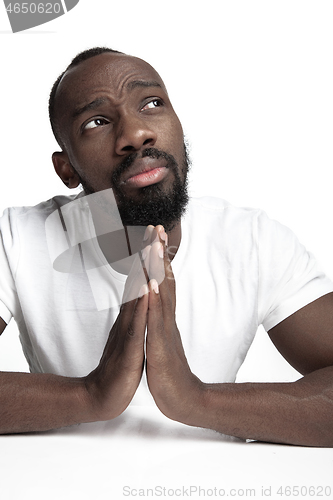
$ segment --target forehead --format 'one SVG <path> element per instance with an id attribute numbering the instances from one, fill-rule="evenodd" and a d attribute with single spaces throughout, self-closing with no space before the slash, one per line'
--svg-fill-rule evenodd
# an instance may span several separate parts
<path id="1" fill-rule="evenodd" d="M 64 75 L 59 85 L 57 93 L 58 102 L 60 107 L 71 107 L 79 102 L 90 98 L 94 94 L 107 92 L 112 94 L 116 97 L 120 97 L 127 90 L 131 88 L 131 82 L 139 81 L 150 82 L 156 82 L 165 90 L 164 84 L 161 78 L 154 68 L 141 59 L 134 57 L 121 54 L 105 53 L 82 62 L 77 66 L 68 70 Z"/>

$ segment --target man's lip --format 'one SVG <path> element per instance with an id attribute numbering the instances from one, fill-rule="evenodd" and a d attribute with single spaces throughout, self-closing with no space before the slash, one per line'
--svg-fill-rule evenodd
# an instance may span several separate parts
<path id="1" fill-rule="evenodd" d="M 153 184 L 156 184 L 164 180 L 168 174 L 169 169 L 165 167 L 157 167 L 152 169 L 141 172 L 129 178 L 123 185 L 136 189 L 146 187 Z"/>
<path id="2" fill-rule="evenodd" d="M 167 163 L 165 159 L 162 158 L 158 159 L 151 157 L 145 157 L 135 161 L 132 167 L 126 172 L 124 177 L 121 180 L 121 185 L 126 183 L 136 176 L 157 169 L 165 168 Z"/>

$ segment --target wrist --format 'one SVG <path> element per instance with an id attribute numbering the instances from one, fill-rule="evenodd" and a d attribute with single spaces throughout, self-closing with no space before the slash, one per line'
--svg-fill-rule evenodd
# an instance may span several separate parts
<path id="1" fill-rule="evenodd" d="M 118 379 L 112 382 L 107 379 L 99 366 L 97 368 L 85 377 L 84 376 L 85 396 L 85 403 L 90 421 L 104 421 L 111 420 L 117 417 L 125 411 L 134 395 L 135 391 L 133 387 L 128 388 L 128 391 L 124 386 L 123 387 Z M 140 380 L 139 378 L 134 388 L 136 388 Z M 133 386 L 133 380 L 129 381 Z"/>
<path id="2" fill-rule="evenodd" d="M 204 427 L 203 423 L 205 419 L 206 411 L 207 400 L 206 396 L 207 384 L 203 383 L 199 378 L 192 374 L 193 380 L 190 388 L 187 393 L 186 404 L 185 402 L 181 405 L 182 409 L 182 415 L 180 421 L 187 425 L 198 427 Z"/>
<path id="3" fill-rule="evenodd" d="M 103 392 L 101 388 L 102 385 L 98 369 L 95 369 L 90 373 L 86 376 L 82 378 L 83 386 L 83 402 L 85 410 L 87 414 L 88 421 L 92 422 L 97 421 L 104 421 L 109 420 L 113 418 L 118 415 L 110 415 L 110 412 L 108 412 L 105 403 L 105 397 L 103 397 Z"/>

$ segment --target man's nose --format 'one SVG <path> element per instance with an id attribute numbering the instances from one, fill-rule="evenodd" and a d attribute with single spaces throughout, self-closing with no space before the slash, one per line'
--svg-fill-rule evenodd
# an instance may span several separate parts
<path id="1" fill-rule="evenodd" d="M 151 147 L 156 143 L 157 135 L 145 120 L 140 118 L 141 117 L 130 115 L 132 116 L 123 117 L 118 124 L 118 132 L 115 147 L 116 154 L 121 156 L 129 152 L 139 151 L 143 147 Z"/>

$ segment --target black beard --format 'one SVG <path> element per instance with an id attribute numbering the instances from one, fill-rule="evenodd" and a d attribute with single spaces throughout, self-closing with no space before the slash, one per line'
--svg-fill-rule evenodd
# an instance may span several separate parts
<path id="1" fill-rule="evenodd" d="M 162 224 L 166 231 L 171 231 L 179 222 L 185 212 L 189 200 L 187 175 L 190 167 L 190 163 L 186 145 L 184 142 L 184 155 L 182 168 L 183 180 L 180 175 L 178 165 L 174 157 L 167 153 L 154 148 L 147 148 L 142 153 L 142 157 L 150 156 L 157 159 L 162 158 L 166 160 L 166 167 L 172 170 L 174 177 L 174 182 L 168 191 L 164 192 L 160 187 L 158 183 L 147 186 L 140 189 L 140 200 L 128 198 L 119 185 L 119 180 L 122 174 L 130 168 L 139 154 L 135 153 L 130 155 L 121 163 L 116 168 L 112 175 L 111 182 L 113 191 L 117 202 L 118 210 L 124 226 L 144 226 L 151 225 L 156 226 Z M 81 182 L 86 194 L 90 194 L 94 192 L 81 178 Z"/>

